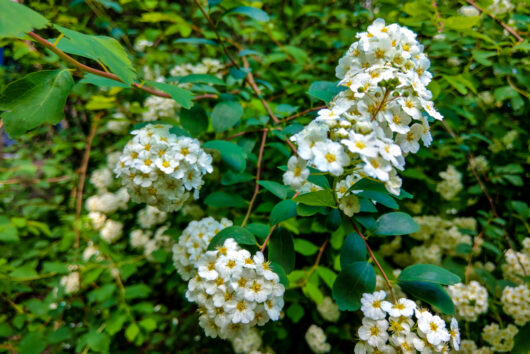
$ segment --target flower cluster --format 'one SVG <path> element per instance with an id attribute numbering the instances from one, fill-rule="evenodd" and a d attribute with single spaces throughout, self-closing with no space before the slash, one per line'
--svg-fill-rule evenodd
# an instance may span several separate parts
<path id="1" fill-rule="evenodd" d="M 80 273 L 76 271 L 74 271 L 64 276 L 60 279 L 60 283 L 64 288 L 64 290 L 66 294 L 70 294 L 78 292 L 80 288 Z"/>
<path id="2" fill-rule="evenodd" d="M 154 226 L 164 223 L 167 219 L 167 213 L 158 209 L 155 207 L 149 205 L 143 209 L 139 211 L 137 216 L 137 220 L 140 226 L 145 229 L 148 229 Z"/>
<path id="3" fill-rule="evenodd" d="M 513 349 L 514 343 L 514 338 L 518 331 L 517 327 L 513 324 L 509 324 L 505 329 L 501 329 L 497 323 L 491 323 L 483 328 L 482 334 L 482 338 L 492 346 L 493 351 L 500 352 L 509 352 Z"/>
<path id="4" fill-rule="evenodd" d="M 255 353 L 261 347 L 262 343 L 262 338 L 257 328 L 253 327 L 236 337 L 231 340 L 233 348 L 235 353 Z"/>
<path id="5" fill-rule="evenodd" d="M 522 267 L 524 267 L 524 270 L 530 270 L 530 260 L 529 253 L 530 255 L 530 250 L 524 249 L 523 252 L 518 252 L 510 249 L 505 252 L 505 263 L 501 267 L 503 273 L 503 277 L 517 284 L 522 283 L 525 273 Z"/>
<path id="6" fill-rule="evenodd" d="M 164 234 L 168 228 L 167 226 L 162 226 L 155 231 L 153 237 L 153 232 L 149 230 L 145 230 L 137 229 L 132 231 L 130 235 L 130 243 L 132 247 L 136 248 L 143 249 L 144 254 L 149 261 L 153 259 L 152 253 L 157 250 L 161 248 L 168 250 L 171 248 L 171 241 L 170 237 Z"/>
<path id="7" fill-rule="evenodd" d="M 338 177 L 344 174 L 350 175 L 354 172 L 384 181 L 389 192 L 400 194 L 401 180 L 397 175 L 397 170 L 404 170 L 405 156 L 410 153 L 415 153 L 420 149 L 419 140 L 427 147 L 432 140 L 427 116 L 423 112 L 435 119 L 441 120 L 442 116 L 433 108 L 432 94 L 426 87 L 433 77 L 427 70 L 431 64 L 423 51 L 423 47 L 416 39 L 416 34 L 405 27 L 394 24 L 386 25 L 383 19 L 377 19 L 365 32 L 358 34 L 359 40 L 351 45 L 347 52 L 340 60 L 336 70 L 336 74 L 345 90 L 337 94 L 330 104 L 329 109 L 323 109 L 318 112 L 318 117 L 302 130 L 291 138 L 298 146 L 298 155 L 311 166 Z M 303 179 L 303 172 L 299 177 Z"/>
<path id="8" fill-rule="evenodd" d="M 279 283 L 279 276 L 271 269 L 270 264 L 259 251 L 252 257 L 249 251 L 243 249 L 232 239 L 227 239 L 221 247 L 214 251 L 207 251 L 201 256 L 196 265 L 197 275 L 189 281 L 186 296 L 189 301 L 198 303 L 200 312 L 199 323 L 207 335 L 214 338 L 218 336 L 223 339 L 234 338 L 255 325 L 263 325 L 270 320 L 278 320 L 284 304 L 283 296 L 285 289 L 283 285 Z"/>
<path id="9" fill-rule="evenodd" d="M 201 149 L 199 141 L 188 137 L 174 135 L 169 131 L 170 125 L 148 125 L 131 133 L 135 136 L 125 147 L 119 162 L 115 169 L 115 173 L 121 178 L 122 182 L 127 188 L 132 199 L 137 202 L 144 202 L 164 211 L 174 211 L 180 209 L 193 190 L 194 199 L 198 199 L 199 191 L 203 184 L 203 175 L 212 172 L 212 157 Z"/>
<path id="10" fill-rule="evenodd" d="M 460 335 L 457 321 L 453 318 L 448 330 L 445 321 L 437 315 L 433 315 L 426 309 L 418 308 L 415 302 L 406 298 L 400 298 L 393 304 L 384 300 L 386 295 L 384 291 L 379 291 L 372 294 L 363 294 L 361 299 L 363 316 L 362 325 L 358 330 L 359 341 L 355 347 L 355 353 L 373 352 L 376 348 L 379 352 L 393 352 L 397 350 L 406 353 L 412 353 L 416 351 L 425 352 L 449 352 L 449 342 L 453 349 L 459 351 Z"/>
<path id="11" fill-rule="evenodd" d="M 100 231 L 100 237 L 108 243 L 112 243 L 117 240 L 122 236 L 123 232 L 123 223 L 111 219 L 107 219 L 104 224 L 103 228 Z"/>
<path id="12" fill-rule="evenodd" d="M 457 316 L 463 320 L 472 322 L 477 320 L 478 316 L 488 311 L 488 293 L 486 288 L 482 286 L 476 281 L 472 281 L 468 284 L 459 283 L 449 286 L 447 290 L 453 301 L 457 312 Z"/>
<path id="13" fill-rule="evenodd" d="M 317 354 L 326 353 L 331 350 L 331 345 L 327 342 L 327 338 L 325 333 L 322 328 L 314 324 L 312 324 L 308 329 L 305 334 L 305 339 L 312 352 Z"/>
<path id="14" fill-rule="evenodd" d="M 504 288 L 502 293 L 501 300 L 503 307 L 504 312 L 508 315 L 512 317 L 517 325 L 523 326 L 530 321 L 530 289 L 527 284 L 523 284 L 516 287 L 512 287 L 508 286 Z"/>
<path id="15" fill-rule="evenodd" d="M 333 301 L 331 297 L 327 296 L 323 298 L 323 300 L 318 304 L 317 305 L 317 310 L 323 319 L 330 322 L 337 322 L 340 316 L 340 312 L 338 307 L 336 303 Z"/>
<path id="16" fill-rule="evenodd" d="M 199 259 L 206 250 L 211 240 L 218 232 L 227 227 L 232 226 L 233 222 L 225 218 L 218 222 L 213 217 L 207 217 L 199 221 L 191 221 L 183 231 L 177 242 L 172 248 L 174 265 L 181 277 L 185 280 L 189 280 L 196 275 L 196 264 Z"/>
<path id="17" fill-rule="evenodd" d="M 462 190 L 463 186 L 461 181 L 462 175 L 453 165 L 449 165 L 446 171 L 441 172 L 440 176 L 443 180 L 436 185 L 436 191 L 441 195 L 443 199 L 447 200 L 451 200 Z"/>

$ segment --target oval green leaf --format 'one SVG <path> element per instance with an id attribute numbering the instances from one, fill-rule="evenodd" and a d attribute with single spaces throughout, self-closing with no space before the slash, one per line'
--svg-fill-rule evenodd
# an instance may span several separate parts
<path id="1" fill-rule="evenodd" d="M 415 264 L 404 269 L 400 274 L 398 278 L 399 281 L 420 281 L 433 283 L 445 285 L 451 285 L 460 282 L 460 277 L 453 273 L 445 269 L 435 265 L 429 264 Z"/>
<path id="2" fill-rule="evenodd" d="M 374 233 L 382 236 L 410 234 L 419 231 L 419 225 L 413 220 L 411 216 L 406 213 L 402 212 L 392 212 L 383 215 L 376 220 L 375 226 Z"/>

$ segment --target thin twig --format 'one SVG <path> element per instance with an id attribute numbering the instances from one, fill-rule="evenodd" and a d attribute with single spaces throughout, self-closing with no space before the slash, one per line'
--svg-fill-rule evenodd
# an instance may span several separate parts
<path id="1" fill-rule="evenodd" d="M 317 257 L 314 264 L 313 265 L 309 271 L 307 275 L 303 284 L 304 287 L 307 282 L 308 282 L 310 277 L 314 271 L 315 271 L 318 266 L 320 262 L 324 251 L 329 241 L 329 238 L 325 240 L 321 246 L 318 251 Z"/>
<path id="2" fill-rule="evenodd" d="M 499 24 L 512 35 L 517 39 L 517 43 L 521 43 L 524 39 L 512 28 L 502 21 L 494 16 L 494 15 L 488 12 L 487 15 Z M 481 12 L 486 12 L 481 7 L 472 0 L 466 0 L 466 2 L 473 6 Z"/>
<path id="3" fill-rule="evenodd" d="M 259 182 L 261 173 L 262 163 L 262 159 L 266 141 L 268 130 L 263 131 L 261 143 L 257 163 L 257 167 L 255 188 L 254 193 L 250 201 L 247 212 L 243 221 L 241 227 L 245 226 L 250 216 L 251 211 L 256 198 L 259 191 Z"/>
<path id="4" fill-rule="evenodd" d="M 79 221 L 80 217 L 82 208 L 82 204 L 83 194 L 87 172 L 90 155 L 93 139 L 96 133 L 97 127 L 99 120 L 103 114 L 102 112 L 95 116 L 93 122 L 92 122 L 83 157 L 83 159 L 80 171 L 80 179 L 77 191 L 76 200 L 76 207 L 74 227 L 75 237 L 75 248 L 78 249 L 80 240 Z"/>
<path id="5" fill-rule="evenodd" d="M 300 117 L 306 115 L 306 114 L 314 111 L 318 111 L 318 110 L 327 108 L 327 106 L 323 105 L 325 106 L 320 106 L 312 108 L 307 109 L 303 111 L 287 117 L 281 120 L 280 123 L 284 123 L 289 121 Z"/>
<path id="6" fill-rule="evenodd" d="M 263 245 L 261 246 L 260 251 L 263 253 L 269 241 L 272 234 L 275 230 L 276 229 L 278 224 L 276 224 L 272 226 L 269 233 L 264 241 Z"/>
<path id="7" fill-rule="evenodd" d="M 442 32 L 444 28 L 444 24 L 441 17 L 436 0 L 432 0 L 432 7 L 434 8 L 437 20 L 437 22 L 435 23 L 438 32 Z"/>
<path id="8" fill-rule="evenodd" d="M 473 255 L 477 249 L 479 245 L 480 240 L 481 240 L 484 233 L 484 230 L 482 230 L 476 238 L 475 237 L 474 244 L 472 249 L 472 253 L 470 255 L 467 266 L 466 265 L 465 276 L 465 283 L 468 284 L 469 282 L 469 273 L 471 269 L 471 264 L 473 257 Z"/>
<path id="9" fill-rule="evenodd" d="M 232 64 L 238 69 L 240 69 L 240 67 L 236 61 L 233 58 L 224 44 L 224 43 L 217 29 L 217 27 L 208 14 L 204 9 L 200 3 L 199 0 L 194 0 L 195 4 L 197 5 L 204 16 L 205 17 L 212 28 L 221 45 L 224 52 L 229 59 Z"/>
<path id="10" fill-rule="evenodd" d="M 379 263 L 373 252 L 370 247 L 365 237 L 355 223 L 349 218 L 348 219 L 349 221 L 352 226 L 355 230 L 360 236 L 363 240 L 371 258 L 372 258 L 377 267 L 383 276 L 386 283 L 389 289 L 392 298 L 394 303 L 397 303 L 396 298 L 393 291 L 393 288 L 385 272 Z"/>

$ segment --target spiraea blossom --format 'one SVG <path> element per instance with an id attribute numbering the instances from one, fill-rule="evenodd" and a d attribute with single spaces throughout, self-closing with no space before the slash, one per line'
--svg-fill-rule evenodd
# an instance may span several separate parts
<path id="1" fill-rule="evenodd" d="M 211 240 L 218 232 L 227 227 L 232 226 L 233 222 L 225 218 L 219 222 L 211 217 L 206 217 L 199 221 L 193 221 L 189 223 L 180 236 L 177 243 L 172 248 L 174 265 L 181 277 L 185 280 L 189 280 L 196 275 L 196 264 L 199 259 L 206 250 Z"/>
<path id="2" fill-rule="evenodd" d="M 466 321 L 476 321 L 479 315 L 487 312 L 488 308 L 488 293 L 486 288 L 481 285 L 476 281 L 472 281 L 468 284 L 458 283 L 448 287 L 448 292 L 455 305 L 458 317 Z"/>
<path id="3" fill-rule="evenodd" d="M 421 141 L 424 146 L 429 146 L 432 141 L 429 124 L 431 118 L 441 121 L 442 117 L 434 108 L 432 94 L 426 87 L 433 76 L 428 70 L 431 62 L 423 52 L 423 47 L 416 39 L 416 34 L 407 28 L 394 24 L 386 25 L 383 19 L 377 19 L 366 31 L 357 35 L 358 39 L 340 60 L 336 69 L 339 85 L 345 89 L 337 94 L 326 109 L 321 109 L 316 118 L 301 131 L 290 138 L 297 144 L 300 160 L 289 160 L 289 168 L 284 177 L 285 183 L 299 189 L 307 175 L 306 165 L 343 179 L 349 178 L 354 180 L 366 176 L 382 181 L 390 192 L 396 195 L 400 193 L 401 181 L 396 172 L 404 169 L 406 156 L 419 150 Z M 348 197 L 342 193 L 341 198 Z"/>
<path id="4" fill-rule="evenodd" d="M 180 209 L 192 193 L 196 200 L 203 183 L 203 175 L 212 172 L 212 157 L 201 149 L 199 141 L 188 137 L 180 136 L 170 133 L 170 126 L 161 124 L 154 125 L 150 124 L 131 133 L 134 137 L 125 147 L 119 162 L 115 169 L 115 173 L 126 187 L 133 201 L 142 202 L 154 206 L 163 211 L 174 211 Z"/>
<path id="5" fill-rule="evenodd" d="M 318 354 L 328 353 L 331 349 L 331 345 L 327 342 L 327 338 L 324 330 L 320 327 L 314 324 L 312 324 L 306 332 L 305 337 L 307 343 L 312 352 Z"/>
<path id="6" fill-rule="evenodd" d="M 451 347 L 458 352 L 460 341 L 460 334 L 457 321 L 452 318 L 449 328 L 441 317 L 434 315 L 425 309 L 417 307 L 415 302 L 406 298 L 400 298 L 394 303 L 385 300 L 386 295 L 384 291 L 377 291 L 372 294 L 363 294 L 361 301 L 362 305 L 361 310 L 364 316 L 361 327 L 356 331 L 359 339 L 355 347 L 355 353 L 379 352 L 388 353 L 401 352 L 399 353 L 434 352 L 449 352 Z"/>
<path id="7" fill-rule="evenodd" d="M 186 296 L 188 300 L 198 304 L 200 313 L 199 324 L 204 330 L 206 335 L 214 338 L 218 336 L 224 339 L 233 338 L 240 335 L 252 327 L 257 325 L 262 326 L 270 320 L 278 320 L 284 304 L 283 296 L 285 288 L 279 281 L 279 276 L 271 269 L 270 264 L 259 250 L 253 257 L 250 252 L 242 248 L 232 239 L 227 239 L 222 246 L 213 251 L 208 251 L 202 254 L 196 265 L 197 275 L 189 281 Z"/>

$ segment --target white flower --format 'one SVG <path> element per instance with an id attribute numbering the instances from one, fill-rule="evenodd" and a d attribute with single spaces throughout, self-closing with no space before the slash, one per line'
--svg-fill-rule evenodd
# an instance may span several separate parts
<path id="1" fill-rule="evenodd" d="M 388 162 L 382 158 L 378 157 L 372 158 L 367 158 L 363 157 L 363 161 L 365 161 L 365 165 L 363 167 L 364 172 L 368 175 L 372 177 L 376 178 L 382 181 L 389 181 L 390 173 L 392 169 L 392 165 Z"/>
<path id="2" fill-rule="evenodd" d="M 378 149 L 375 143 L 373 134 L 364 135 L 360 134 L 356 134 L 355 132 L 350 132 L 348 139 L 341 140 L 341 143 L 345 145 L 351 152 L 360 154 L 361 155 L 369 157 L 377 157 Z"/>
<path id="3" fill-rule="evenodd" d="M 416 308 L 416 304 L 414 301 L 404 298 L 402 298 L 396 301 L 398 302 L 393 304 L 389 302 L 384 301 L 381 306 L 383 310 L 387 312 L 390 316 L 394 317 L 398 317 L 402 316 L 407 317 L 412 317 Z"/>
<path id="4" fill-rule="evenodd" d="M 105 223 L 104 227 L 101 229 L 100 234 L 103 239 L 108 243 L 112 243 L 118 239 L 122 236 L 123 228 L 123 224 L 120 222 L 111 219 L 107 219 Z"/>
<path id="5" fill-rule="evenodd" d="M 244 297 L 249 301 L 254 301 L 260 303 L 264 303 L 272 291 L 272 288 L 270 283 L 258 278 L 256 278 L 247 283 L 247 286 L 244 293 Z"/>
<path id="6" fill-rule="evenodd" d="M 253 309 L 255 308 L 256 304 L 253 302 L 248 301 L 244 299 L 238 300 L 233 300 L 225 304 L 225 308 L 229 310 L 232 314 L 232 323 L 247 323 L 251 322 L 254 318 L 254 313 Z"/>
<path id="7" fill-rule="evenodd" d="M 292 187 L 296 189 L 302 186 L 309 176 L 310 172 L 307 167 L 307 163 L 306 161 L 295 156 L 291 156 L 288 161 L 288 170 L 284 173 L 283 178 L 283 182 L 287 185 Z"/>
<path id="8" fill-rule="evenodd" d="M 447 331 L 445 322 L 438 316 L 429 314 L 430 315 L 425 314 L 420 318 L 418 320 L 418 328 L 426 337 L 429 343 L 435 346 L 439 345 L 443 342 L 449 341 L 450 337 L 449 332 Z"/>
<path id="9" fill-rule="evenodd" d="M 460 340 L 460 335 L 459 326 L 457 320 L 454 318 L 451 319 L 450 328 L 450 332 L 449 332 L 451 339 L 451 343 L 454 349 L 457 351 L 459 350 Z"/>
<path id="10" fill-rule="evenodd" d="M 344 214 L 350 217 L 351 217 L 356 213 L 360 212 L 360 203 L 358 197 L 353 194 L 351 194 L 341 198 L 339 205 L 340 211 L 341 209 L 344 213 Z"/>
<path id="11" fill-rule="evenodd" d="M 365 316 L 371 319 L 376 320 L 380 320 L 385 318 L 386 314 L 382 307 L 383 300 L 385 299 L 386 295 L 384 291 L 377 291 L 372 294 L 368 293 L 363 293 L 361 300 L 361 310 Z"/>
<path id="12" fill-rule="evenodd" d="M 375 320 L 365 317 L 362 322 L 362 326 L 358 330 L 358 334 L 360 339 L 367 342 L 370 345 L 374 347 L 381 347 L 387 343 L 388 337 L 387 329 L 388 327 L 388 322 L 385 320 Z"/>
<path id="13" fill-rule="evenodd" d="M 341 145 L 330 140 L 323 142 L 318 142 L 315 144 L 314 151 L 315 158 L 314 159 L 314 163 L 317 169 L 321 171 L 328 172 L 335 176 L 340 176 L 343 172 L 343 167 L 349 163 L 349 157 L 344 152 L 342 145 Z"/>

